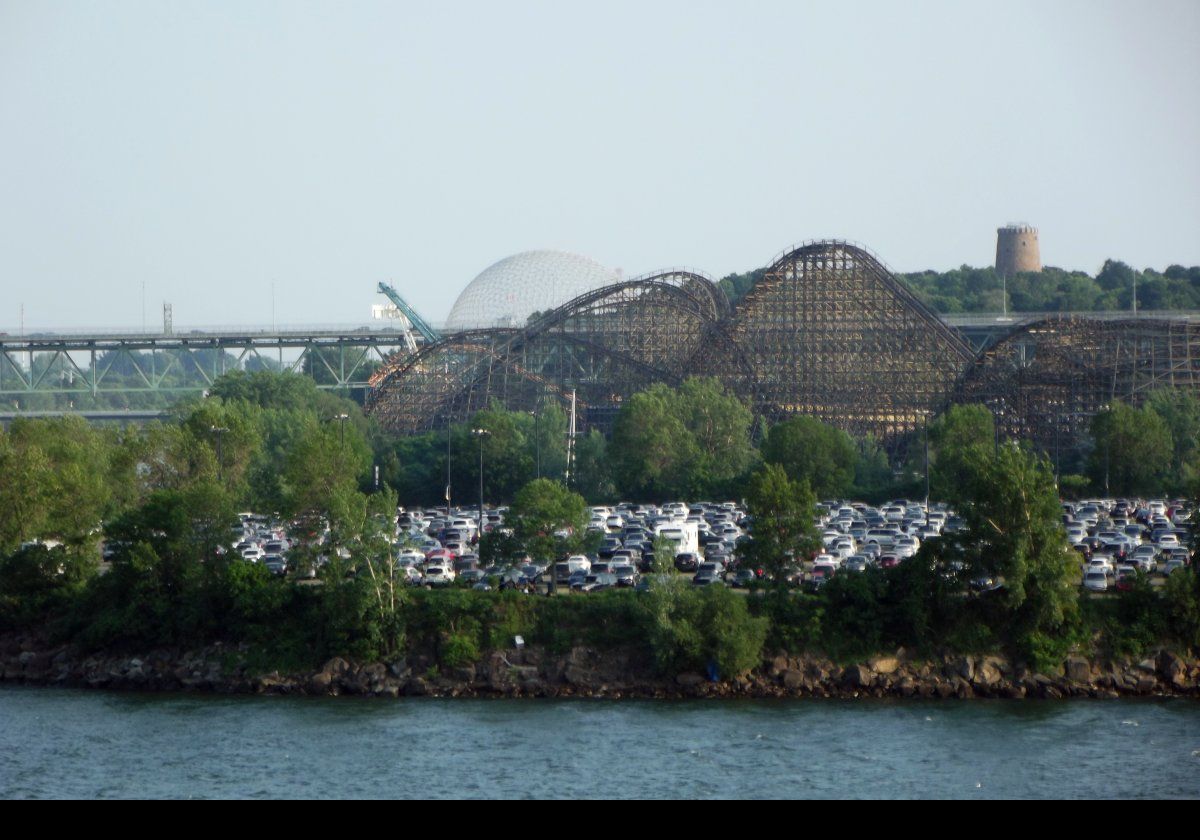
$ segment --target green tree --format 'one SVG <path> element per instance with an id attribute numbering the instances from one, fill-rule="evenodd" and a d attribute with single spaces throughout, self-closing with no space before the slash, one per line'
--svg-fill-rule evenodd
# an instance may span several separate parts
<path id="1" fill-rule="evenodd" d="M 49 460 L 39 448 L 20 445 L 7 433 L 0 429 L 0 475 L 4 476 L 0 484 L 0 554 L 7 554 L 16 550 L 20 543 L 40 537 L 46 533 L 48 520 L 47 496 L 52 474 Z"/>
<path id="2" fill-rule="evenodd" d="M 592 503 L 601 503 L 612 501 L 616 495 L 616 489 L 612 479 L 608 453 L 608 441 L 599 430 L 593 429 L 586 435 L 577 438 L 575 446 L 575 467 L 572 479 L 572 487 Z"/>
<path id="3" fill-rule="evenodd" d="M 588 520 L 586 503 L 582 496 L 549 479 L 538 479 L 529 483 L 516 494 L 506 519 L 510 523 L 516 537 L 522 542 L 532 559 L 537 563 L 552 564 L 562 554 L 569 552 L 583 540 Z M 555 581 L 554 569 L 550 569 L 551 589 Z M 568 532 L 567 538 L 555 534 L 562 531 Z"/>
<path id="4" fill-rule="evenodd" d="M 803 559 L 819 547 L 819 538 L 814 525 L 815 499 L 806 483 L 791 480 L 783 468 L 776 464 L 766 464 L 749 479 L 746 499 L 748 512 L 752 521 L 752 540 L 744 550 L 747 560 L 756 568 L 761 568 L 777 584 L 782 584 L 790 571 L 794 570 Z"/>
<path id="5" fill-rule="evenodd" d="M 291 446 L 283 466 L 283 488 L 287 511 L 294 515 L 318 513 L 329 515 L 346 525 L 351 525 L 365 516 L 365 503 L 356 498 L 358 481 L 369 470 L 371 452 L 365 440 L 354 427 L 339 428 L 339 421 L 320 422 L 310 417 Z M 349 532 L 357 532 L 357 527 L 350 527 Z"/>
<path id="6" fill-rule="evenodd" d="M 682 579 L 667 577 L 647 595 L 645 606 L 649 626 L 647 636 L 654 661 L 660 671 L 667 674 L 688 670 L 700 671 L 715 670 L 717 677 L 734 678 L 760 664 L 763 646 L 769 629 L 767 618 L 751 616 L 746 599 L 725 587 L 708 587 L 698 590 L 688 587 Z"/>
<path id="7" fill-rule="evenodd" d="M 886 451 L 872 436 L 859 442 L 859 453 L 855 464 L 854 479 L 852 494 L 854 498 L 876 503 L 893 496 L 895 481 L 891 464 Z"/>
<path id="8" fill-rule="evenodd" d="M 1003 581 L 1003 588 L 997 593 L 1005 625 L 1001 630 L 1018 653 L 1036 667 L 1044 667 L 1064 653 L 1069 634 L 1077 619 L 1078 599 L 1076 588 L 1079 567 L 1061 526 L 1061 510 L 1049 461 L 1036 456 L 1011 443 L 971 467 L 963 511 L 968 528 L 966 541 L 972 549 L 967 556 L 974 575 L 985 575 Z"/>
<path id="9" fill-rule="evenodd" d="M 1160 417 L 1169 429 L 1173 446 L 1173 453 L 1169 475 L 1170 490 L 1185 492 L 1200 479 L 1200 398 L 1184 389 L 1164 388 L 1152 392 L 1147 398 L 1145 407 Z"/>
<path id="10" fill-rule="evenodd" d="M 714 377 L 689 377 L 678 389 L 675 404 L 676 412 L 695 443 L 693 459 L 687 466 L 686 487 L 680 488 L 688 498 L 731 495 L 735 487 L 754 466 L 758 458 L 750 438 L 753 415 L 747 406 Z"/>
<path id="11" fill-rule="evenodd" d="M 454 464 L 454 479 L 458 497 L 477 500 L 480 484 L 480 452 L 482 444 L 484 485 L 484 498 L 495 501 L 510 499 L 526 483 L 535 476 L 535 460 L 532 449 L 533 418 L 517 412 L 510 412 L 495 406 L 476 413 L 467 426 L 456 429 Z M 487 434 L 476 437 L 473 430 L 485 430 Z"/>
<path id="12" fill-rule="evenodd" d="M 982 404 L 952 406 L 928 426 L 930 455 L 930 492 L 934 499 L 953 501 L 964 498 L 981 462 L 992 456 L 995 450 L 995 427 L 993 414 Z"/>
<path id="13" fill-rule="evenodd" d="M 771 427 L 762 446 L 762 457 L 766 462 L 782 466 L 792 480 L 807 483 L 819 498 L 835 498 L 844 496 L 853 484 L 858 456 L 858 448 L 848 434 L 811 417 L 797 416 Z"/>
<path id="14" fill-rule="evenodd" d="M 404 639 L 403 609 L 408 599 L 394 547 L 394 519 L 397 508 L 397 497 L 393 491 L 387 489 L 368 497 L 366 522 L 363 533 L 359 535 L 360 556 L 373 597 L 374 619 L 378 627 L 380 651 L 388 655 L 396 653 L 402 646 Z"/>
<path id="15" fill-rule="evenodd" d="M 247 470 L 262 444 L 262 410 L 246 401 L 225 402 L 214 397 L 194 402 L 181 420 L 181 430 L 193 439 L 186 449 L 190 454 L 190 474 L 198 480 L 218 480 L 227 487 L 234 488 L 235 495 L 242 496 L 245 492 Z"/>
<path id="16" fill-rule="evenodd" d="M 660 500 L 680 496 L 687 481 L 687 467 L 698 455 L 698 446 L 675 409 L 676 394 L 669 386 L 657 384 L 645 391 L 635 394 L 620 411 L 614 424 L 609 453 L 614 479 L 620 493 L 636 500 Z"/>
<path id="17" fill-rule="evenodd" d="M 758 460 L 749 435 L 754 418 L 748 408 L 715 378 L 691 377 L 676 390 L 660 382 L 633 396 L 622 408 L 615 421 L 612 438 L 607 447 L 607 464 L 617 491 L 625 496 L 644 501 L 734 494 Z M 586 473 L 589 488 L 603 489 L 607 482 L 602 470 Z M 597 442 L 594 456 L 602 455 Z"/>
<path id="18" fill-rule="evenodd" d="M 20 541 L 32 539 L 52 539 L 64 543 L 71 552 L 93 553 L 101 522 L 111 508 L 113 479 L 111 468 L 112 445 L 109 439 L 77 415 L 53 420 L 17 420 L 6 434 L 0 433 L 0 472 L 4 477 L 0 491 L 0 549 L 13 550 Z"/>
<path id="19" fill-rule="evenodd" d="M 1094 415 L 1091 426 L 1094 448 L 1089 461 L 1089 473 L 1098 489 L 1120 495 L 1150 494 L 1162 491 L 1174 452 L 1170 429 L 1161 416 L 1149 409 L 1135 409 L 1121 402 L 1114 402 L 1109 409 Z"/>
<path id="20" fill-rule="evenodd" d="M 94 560 L 66 550 L 63 546 L 49 547 L 43 544 L 30 544 L 0 559 L 0 630 L 21 629 L 41 625 L 63 612 L 97 570 Z"/>

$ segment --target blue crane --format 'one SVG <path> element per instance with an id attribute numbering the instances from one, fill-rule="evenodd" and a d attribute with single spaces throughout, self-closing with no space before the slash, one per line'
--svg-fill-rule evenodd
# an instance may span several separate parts
<path id="1" fill-rule="evenodd" d="M 399 294 L 390 284 L 379 282 L 378 291 L 389 299 L 396 306 L 409 322 L 423 337 L 427 343 L 435 343 L 441 340 L 441 335 L 428 324 Z"/>

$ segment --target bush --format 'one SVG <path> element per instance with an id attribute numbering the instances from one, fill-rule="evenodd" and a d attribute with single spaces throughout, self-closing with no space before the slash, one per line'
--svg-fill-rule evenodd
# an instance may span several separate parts
<path id="1" fill-rule="evenodd" d="M 714 667 L 720 676 L 728 678 L 742 674 L 759 665 L 769 626 L 768 619 L 751 615 L 745 598 L 724 587 L 708 587 L 700 590 L 685 588 L 686 584 L 679 582 L 650 593 L 646 602 L 651 624 L 649 639 L 651 653 L 660 672 L 668 674 L 688 670 L 706 671 Z"/>
<path id="2" fill-rule="evenodd" d="M 823 598 L 799 593 L 791 593 L 783 589 L 776 589 L 765 593 L 762 597 L 747 598 L 749 608 L 753 614 L 760 616 L 768 622 L 768 632 L 765 644 L 771 651 L 780 650 L 796 655 L 820 646 L 825 612 Z"/>
<path id="3" fill-rule="evenodd" d="M 1026 635 L 1017 649 L 1019 655 L 1023 657 L 1030 667 L 1037 672 L 1047 672 L 1060 666 L 1071 645 L 1069 637 L 1051 635 L 1041 631 L 1033 631 Z"/>
<path id="4" fill-rule="evenodd" d="M 0 630 L 23 628 L 44 622 L 64 612 L 95 570 L 95 564 L 62 547 L 49 548 L 40 544 L 23 547 L 11 555 L 0 560 Z"/>
<path id="5" fill-rule="evenodd" d="M 1197 585 L 1197 575 L 1194 569 L 1184 568 L 1176 571 L 1168 577 L 1163 594 L 1166 616 L 1165 620 L 1168 632 L 1171 638 L 1183 646 L 1194 649 L 1200 649 L 1200 589 Z"/>
<path id="6" fill-rule="evenodd" d="M 858 659 L 883 649 L 883 633 L 888 617 L 884 602 L 886 595 L 886 574 L 885 570 L 870 569 L 861 573 L 845 573 L 833 576 L 822 592 L 827 604 L 826 619 L 823 626 L 823 646 L 834 659 Z"/>
<path id="7" fill-rule="evenodd" d="M 644 600 L 639 593 L 623 590 L 611 590 L 580 597 L 561 597 L 538 599 L 533 637 L 534 642 L 545 646 L 552 652 L 563 653 L 575 645 L 585 645 L 602 649 L 629 648 L 645 651 L 651 627 Z"/>
<path id="8" fill-rule="evenodd" d="M 1138 571 L 1130 591 L 1118 592 L 1114 620 L 1108 623 L 1106 637 L 1109 647 L 1113 653 L 1134 656 L 1142 656 L 1163 637 L 1165 629 L 1161 600 L 1146 574 Z"/>
<path id="9" fill-rule="evenodd" d="M 463 667 L 475 663 L 480 659 L 480 651 L 474 634 L 467 632 L 458 632 L 450 635 L 442 646 L 440 659 L 443 664 L 450 668 Z"/>

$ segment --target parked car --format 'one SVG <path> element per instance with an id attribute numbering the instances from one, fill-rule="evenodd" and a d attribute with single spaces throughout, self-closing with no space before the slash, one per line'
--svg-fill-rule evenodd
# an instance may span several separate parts
<path id="1" fill-rule="evenodd" d="M 1108 584 L 1108 576 L 1103 570 L 1091 570 L 1086 573 L 1083 581 L 1083 585 L 1087 590 L 1095 592 L 1107 592 L 1109 587 Z"/>
<path id="2" fill-rule="evenodd" d="M 449 566 L 432 565 L 427 567 L 424 575 L 423 582 L 424 586 L 437 587 L 449 586 L 455 579 L 455 573 Z"/>

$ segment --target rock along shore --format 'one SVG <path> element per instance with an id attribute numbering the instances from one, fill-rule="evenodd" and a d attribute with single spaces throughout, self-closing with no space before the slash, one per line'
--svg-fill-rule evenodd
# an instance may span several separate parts
<path id="1" fill-rule="evenodd" d="M 216 645 L 198 650 L 156 649 L 140 655 L 80 654 L 67 647 L 49 647 L 32 636 L 0 636 L 0 679 L 3 683 L 122 690 L 235 694 L 470 697 L 725 698 L 1046 698 L 1148 696 L 1183 696 L 1200 698 L 1200 660 L 1164 650 L 1145 660 L 1105 660 L 1071 657 L 1051 673 L 1034 673 L 999 656 L 946 656 L 930 660 L 911 658 L 902 651 L 844 667 L 819 656 L 776 656 L 750 674 L 716 683 L 695 672 L 664 679 L 632 653 L 577 647 L 560 656 L 533 647 L 491 652 L 475 665 L 439 671 L 426 657 L 400 657 L 388 662 L 357 663 L 334 657 L 316 671 L 297 673 L 255 673 L 247 664 L 247 648 Z"/>

